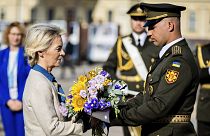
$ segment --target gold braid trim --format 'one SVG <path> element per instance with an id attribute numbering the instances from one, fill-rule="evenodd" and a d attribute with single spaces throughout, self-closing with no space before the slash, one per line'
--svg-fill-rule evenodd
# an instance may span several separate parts
<path id="1" fill-rule="evenodd" d="M 203 89 L 210 89 L 210 84 L 202 84 L 201 87 Z"/>
<path id="2" fill-rule="evenodd" d="M 122 57 L 127 60 L 131 59 L 130 58 L 128 54 L 123 50 L 122 51 Z"/>
<path id="3" fill-rule="evenodd" d="M 198 45 L 197 53 L 198 57 L 198 60 L 200 68 L 207 68 L 207 64 L 206 66 L 203 60 L 202 49 L 201 45 Z"/>
<path id="4" fill-rule="evenodd" d="M 131 59 L 129 59 L 127 63 L 124 65 L 123 66 L 122 56 L 123 52 L 122 51 L 122 39 L 120 36 L 117 43 L 117 50 L 118 64 L 118 68 L 120 71 L 125 70 L 126 70 L 126 71 L 131 69 L 132 67 L 133 69 L 133 63 Z M 125 59 L 126 58 L 128 57 L 126 57 L 125 56 L 125 54 L 124 54 Z"/>

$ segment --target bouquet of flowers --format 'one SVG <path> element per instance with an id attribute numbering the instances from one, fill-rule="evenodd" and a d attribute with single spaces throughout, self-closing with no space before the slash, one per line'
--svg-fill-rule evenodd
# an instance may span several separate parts
<path id="1" fill-rule="evenodd" d="M 66 98 L 66 103 L 61 105 L 60 110 L 63 116 L 71 117 L 76 114 L 82 111 L 90 115 L 94 111 L 104 110 L 111 107 L 115 109 L 116 118 L 119 111 L 117 104 L 121 101 L 125 101 L 124 93 L 125 94 L 127 89 L 127 85 L 124 81 L 118 80 L 119 81 L 113 80 L 111 79 L 110 74 L 102 69 L 102 68 L 97 67 L 83 75 L 80 75 L 71 88 L 67 97 Z"/>

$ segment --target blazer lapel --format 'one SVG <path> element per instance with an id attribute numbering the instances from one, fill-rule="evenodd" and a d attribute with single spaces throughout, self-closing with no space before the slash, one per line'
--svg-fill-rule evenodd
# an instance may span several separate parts
<path id="1" fill-rule="evenodd" d="M 18 62 L 17 75 L 18 79 L 22 79 L 20 78 L 21 74 L 20 76 L 21 72 L 24 62 L 24 58 L 23 53 L 24 55 L 23 49 L 24 48 L 20 47 L 18 53 L 18 60 L 17 64 Z M 19 85 L 18 83 L 17 85 Z M 18 81 L 18 80 L 17 79 L 17 81 Z"/>
<path id="2" fill-rule="evenodd" d="M 171 54 L 171 48 L 174 46 L 171 46 L 164 54 L 161 58 L 156 61 L 156 64 L 155 62 L 153 66 L 152 64 L 151 70 L 148 72 L 152 72 L 158 65 L 160 63 L 167 57 Z"/>
<path id="3" fill-rule="evenodd" d="M 60 103 L 58 97 L 58 84 L 56 82 L 52 83 L 51 81 L 52 85 L 52 89 L 53 87 L 52 92 L 54 97 L 56 101 L 55 103 L 56 105 L 55 106 L 57 114 L 60 120 L 63 120 L 64 119 L 60 112 L 59 113 L 59 109 Z"/>
<path id="4" fill-rule="evenodd" d="M 4 58 L 3 57 L 3 62 L 5 65 L 4 64 L 2 68 L 3 68 L 1 75 L 2 73 L 3 76 L 1 77 L 5 77 L 4 81 L 5 81 L 7 86 L 9 86 L 8 83 L 8 75 L 7 77 L 8 69 L 7 71 L 8 67 L 7 69 L 8 65 L 9 57 L 9 53 L 10 49 L 8 47 L 5 51 L 5 55 L 3 56 Z"/>

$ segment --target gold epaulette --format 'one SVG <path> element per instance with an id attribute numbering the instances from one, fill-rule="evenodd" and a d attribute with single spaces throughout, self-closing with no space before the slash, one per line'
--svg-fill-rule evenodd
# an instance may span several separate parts
<path id="1" fill-rule="evenodd" d="M 202 84 L 201 87 L 201 89 L 210 89 L 210 84 Z"/>
<path id="2" fill-rule="evenodd" d="M 210 66 L 210 61 L 208 60 L 204 60 L 203 57 L 202 49 L 203 45 L 197 45 L 197 54 L 199 66 L 201 68 L 206 68 Z"/>
<path id="3" fill-rule="evenodd" d="M 122 38 L 120 37 L 118 38 L 117 47 L 117 51 L 118 65 L 118 69 L 121 70 L 128 70 L 132 69 L 134 65 L 133 64 L 132 60 L 130 59 L 129 55 L 122 50 Z M 123 66 L 123 58 L 127 60 L 128 60 Z"/>
<path id="4" fill-rule="evenodd" d="M 182 48 L 181 47 L 176 45 L 177 46 L 173 46 L 172 49 L 172 55 L 181 55 L 182 53 Z"/>

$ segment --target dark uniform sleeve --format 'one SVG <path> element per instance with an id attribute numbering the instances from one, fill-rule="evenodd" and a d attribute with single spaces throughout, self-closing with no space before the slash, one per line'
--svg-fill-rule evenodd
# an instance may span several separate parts
<path id="1" fill-rule="evenodd" d="M 117 61 L 117 41 L 116 43 L 112 49 L 112 50 L 106 62 L 104 63 L 103 68 L 103 69 L 109 73 L 111 75 L 112 79 L 116 79 L 117 77 L 116 76 L 117 64 L 118 66 Z"/>
<path id="2" fill-rule="evenodd" d="M 135 106 L 139 106 L 142 105 L 143 101 L 143 93 L 141 92 L 139 93 L 134 97 L 130 99 L 125 102 L 120 104 L 120 107 L 122 105 L 128 107 L 126 108 L 131 108 Z"/>
<path id="3" fill-rule="evenodd" d="M 200 70 L 200 82 L 203 83 L 209 83 L 210 79 L 209 68 L 203 68 L 201 69 Z"/>
<path id="4" fill-rule="evenodd" d="M 120 124 L 121 123 L 129 125 L 141 125 L 146 123 L 150 123 L 155 120 L 168 115 L 173 108 L 175 108 L 178 101 L 183 100 L 185 95 L 186 91 L 188 91 L 188 87 L 191 82 L 192 78 L 192 74 L 191 69 L 188 63 L 184 60 L 180 58 L 177 58 L 180 64 L 180 67 L 173 67 L 172 64 L 174 60 L 171 58 L 166 65 L 166 67 L 162 69 L 162 70 L 161 74 L 157 77 L 154 76 L 158 76 L 156 74 L 152 75 L 154 80 L 150 83 L 148 84 L 153 86 L 157 85 L 156 89 L 154 90 L 153 95 L 150 96 L 149 100 L 143 101 L 145 102 L 141 105 L 133 105 L 133 107 L 129 109 L 125 107 L 121 109 L 118 120 L 121 120 Z M 168 77 L 166 77 L 169 71 L 173 71 L 177 73 L 178 74 L 177 79 L 174 80 L 173 83 L 168 83 L 166 79 Z M 119 122 L 114 119 L 111 123 L 111 125 L 120 125 Z M 138 97 L 135 97 L 133 101 L 134 101 L 138 102 L 138 98 L 141 96 L 136 96 Z M 145 95 L 148 95 L 148 87 L 146 87 L 147 94 Z"/>

